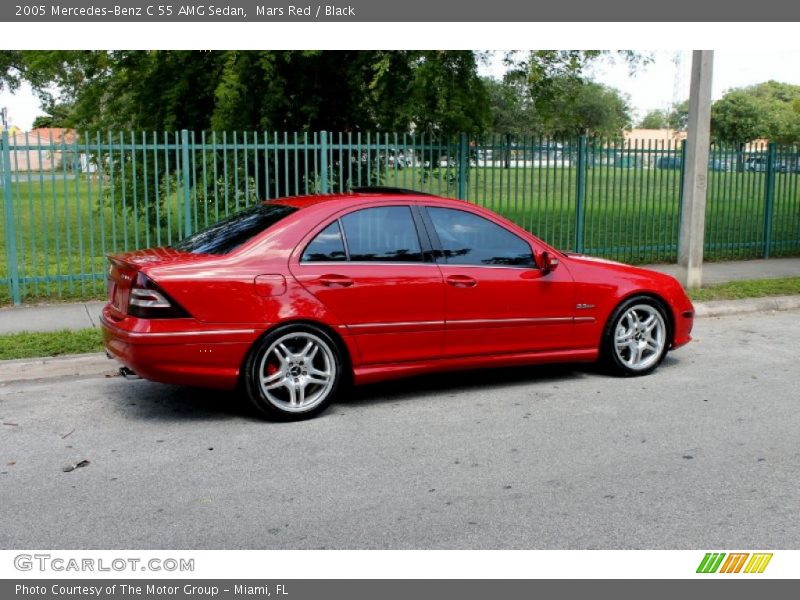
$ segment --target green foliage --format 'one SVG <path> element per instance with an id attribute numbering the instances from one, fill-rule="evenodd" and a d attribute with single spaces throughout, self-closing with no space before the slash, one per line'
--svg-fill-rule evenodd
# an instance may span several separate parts
<path id="1" fill-rule="evenodd" d="M 557 93 L 556 102 L 551 106 L 537 106 L 545 124 L 546 132 L 554 137 L 562 139 L 582 134 L 606 138 L 620 138 L 623 130 L 631 126 L 630 111 L 627 101 L 617 90 L 594 82 L 575 80 L 570 77 L 555 81 Z"/>
<path id="2" fill-rule="evenodd" d="M 517 137 L 532 135 L 552 137 L 562 139 L 573 137 L 581 134 L 609 138 L 619 138 L 631 122 L 628 101 L 616 90 L 597 83 L 567 76 L 557 78 L 549 83 L 546 97 L 530 97 L 528 89 L 522 88 L 512 79 L 503 82 L 487 81 L 493 116 L 491 133 L 511 134 Z"/>
<path id="3" fill-rule="evenodd" d="M 63 128 L 69 126 L 69 120 L 72 107 L 69 105 L 54 103 L 46 107 L 46 114 L 37 116 L 34 120 L 32 127 L 35 129 L 40 128 Z"/>
<path id="4" fill-rule="evenodd" d="M 711 118 L 712 134 L 717 140 L 727 142 L 746 142 L 759 138 L 767 138 L 771 141 L 788 144 L 800 141 L 800 86 L 771 81 L 756 85 L 730 90 L 719 100 L 713 104 Z"/>
<path id="5" fill-rule="evenodd" d="M 494 116 L 493 126 L 497 132 L 504 133 L 544 135 L 562 138 L 583 134 L 616 138 L 621 137 L 623 129 L 630 127 L 630 111 L 627 100 L 616 90 L 591 81 L 586 76 L 587 69 L 598 60 L 614 60 L 621 57 L 634 69 L 650 60 L 648 56 L 632 51 L 613 53 L 605 51 L 554 51 L 509 52 L 505 59 L 508 69 L 501 89 L 489 87 Z M 502 131 L 499 127 L 510 127 L 510 131 Z"/>
<path id="6" fill-rule="evenodd" d="M 12 50 L 0 50 L 0 91 L 7 89 L 13 92 L 18 88 L 21 78 L 23 67 L 23 61 L 21 52 Z"/>
<path id="7" fill-rule="evenodd" d="M 637 52 L 575 51 L 540 51 L 507 53 L 508 73 L 502 85 L 480 79 L 476 71 L 480 53 L 470 51 L 86 51 L 55 51 L 0 52 L 0 76 L 6 85 L 17 85 L 22 78 L 30 82 L 51 118 L 39 121 L 89 130 L 189 130 L 366 131 L 413 131 L 441 136 L 460 131 L 475 133 L 487 131 L 523 134 L 567 134 L 578 131 L 618 135 L 625 121 L 625 102 L 601 86 L 586 82 L 584 72 L 594 61 L 621 58 L 634 68 L 650 58 Z"/>
<path id="8" fill-rule="evenodd" d="M 642 118 L 638 125 L 638 127 L 646 129 L 661 129 L 668 128 L 669 124 L 669 119 L 666 111 L 656 109 L 649 112 Z"/>
<path id="9" fill-rule="evenodd" d="M 537 113 L 527 87 L 519 84 L 519 80 L 507 79 L 503 81 L 487 78 L 484 83 L 487 90 L 491 107 L 491 116 L 490 133 L 499 134 L 509 134 L 515 137 L 534 135 L 542 135 L 544 128 L 541 119 Z"/>
<path id="10" fill-rule="evenodd" d="M 683 101 L 683 102 L 673 105 L 668 114 L 668 124 L 669 128 L 678 131 L 685 131 L 688 126 L 688 120 L 689 104 L 688 100 Z"/>
<path id="11" fill-rule="evenodd" d="M 480 131 L 488 122 L 488 97 L 477 72 L 476 54 L 464 51 L 23 51 L 17 56 L 0 57 L 0 71 L 11 83 L 24 76 L 38 92 L 45 107 L 59 103 L 69 106 L 68 124 L 83 130 L 127 129 L 132 130 L 268 130 L 289 131 L 324 130 L 333 131 L 384 130 L 429 132 Z M 13 70 L 10 66 L 12 57 L 22 64 Z"/>
<path id="12" fill-rule="evenodd" d="M 743 142 L 753 140 L 767 135 L 767 128 L 762 110 L 757 101 L 744 92 L 730 92 L 712 106 L 712 134 L 717 140 L 725 142 Z"/>

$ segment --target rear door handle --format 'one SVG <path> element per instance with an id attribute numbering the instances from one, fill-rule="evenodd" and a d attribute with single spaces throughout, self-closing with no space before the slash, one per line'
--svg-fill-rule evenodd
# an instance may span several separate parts
<path id="1" fill-rule="evenodd" d="M 463 275 L 451 275 L 446 278 L 447 283 L 453 287 L 464 288 L 468 288 L 475 287 L 478 281 L 471 277 Z"/>
<path id="2" fill-rule="evenodd" d="M 351 278 L 337 274 L 327 274 L 320 276 L 319 280 L 320 284 L 329 287 L 349 287 L 355 283 Z"/>

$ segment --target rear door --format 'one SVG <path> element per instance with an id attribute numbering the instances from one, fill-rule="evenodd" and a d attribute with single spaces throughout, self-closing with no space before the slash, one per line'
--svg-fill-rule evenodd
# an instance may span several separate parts
<path id="1" fill-rule="evenodd" d="M 292 273 L 299 282 L 330 309 L 356 339 L 364 364 L 377 364 L 441 358 L 444 336 L 444 285 L 439 267 L 433 259 L 425 231 L 415 207 L 401 204 L 393 205 L 380 204 L 340 214 L 337 218 L 322 224 L 301 244 L 302 248 L 295 252 L 291 266 Z"/>
<path id="2" fill-rule="evenodd" d="M 531 243 L 497 222 L 468 210 L 430 206 L 424 208 L 426 225 L 430 231 L 434 246 L 440 254 L 439 261 L 445 283 L 446 334 L 444 356 L 462 356 L 536 352 L 569 348 L 573 343 L 573 287 L 570 275 L 564 266 L 545 274 L 537 265 Z"/>

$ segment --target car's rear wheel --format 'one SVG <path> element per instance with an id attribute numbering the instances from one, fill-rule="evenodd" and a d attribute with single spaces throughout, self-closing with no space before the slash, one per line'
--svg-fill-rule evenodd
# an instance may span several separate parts
<path id="1" fill-rule="evenodd" d="M 605 330 L 603 352 L 606 362 L 615 371 L 624 375 L 643 375 L 649 373 L 659 365 L 668 350 L 669 330 L 669 321 L 666 311 L 661 303 L 649 297 L 635 297 L 621 304 L 614 312 Z"/>
<path id="2" fill-rule="evenodd" d="M 341 354 L 337 345 L 325 331 L 311 325 L 291 325 L 278 328 L 264 337 L 252 351 L 245 367 L 245 387 L 249 399 L 261 413 L 271 418 L 283 420 L 300 420 L 319 414 L 330 404 L 339 386 L 342 376 L 342 364 Z"/>

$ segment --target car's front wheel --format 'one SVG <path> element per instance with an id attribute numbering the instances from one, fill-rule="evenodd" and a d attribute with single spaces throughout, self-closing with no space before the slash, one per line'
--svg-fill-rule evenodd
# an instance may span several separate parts
<path id="1" fill-rule="evenodd" d="M 309 325 L 282 326 L 265 336 L 252 351 L 245 367 L 245 387 L 249 399 L 260 412 L 268 417 L 283 420 L 298 420 L 308 418 L 321 412 L 330 404 L 339 386 L 342 375 L 342 358 L 337 345 L 322 329 Z"/>
<path id="2" fill-rule="evenodd" d="M 614 312 L 605 330 L 603 354 L 606 361 L 615 371 L 624 375 L 644 375 L 655 369 L 662 360 L 668 350 L 669 330 L 669 321 L 663 305 L 656 300 L 648 297 L 637 297 L 624 302 Z"/>

